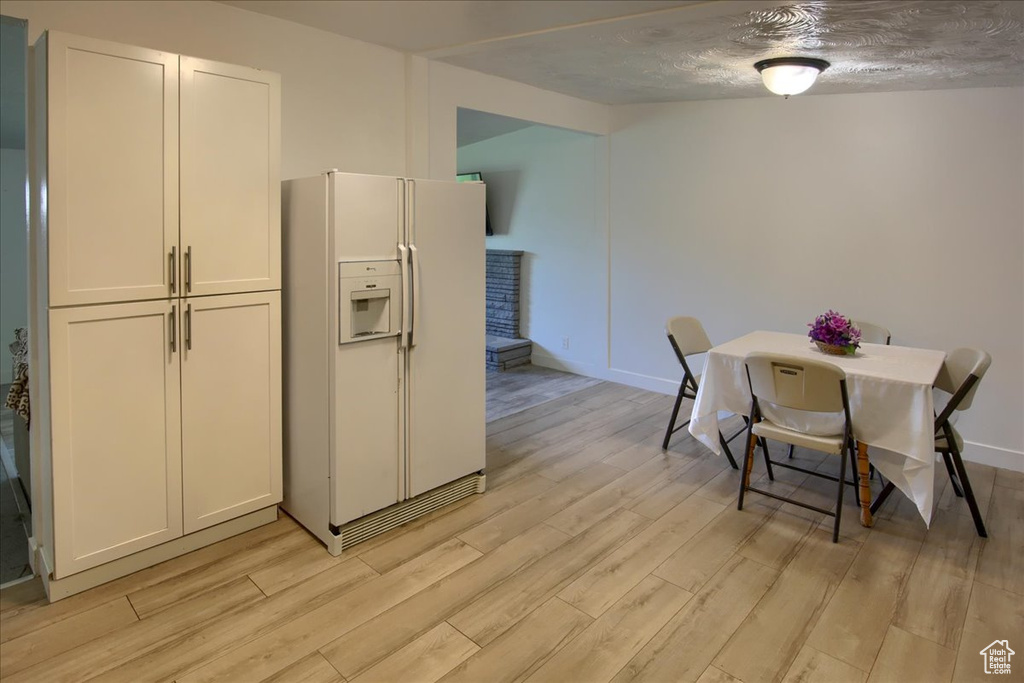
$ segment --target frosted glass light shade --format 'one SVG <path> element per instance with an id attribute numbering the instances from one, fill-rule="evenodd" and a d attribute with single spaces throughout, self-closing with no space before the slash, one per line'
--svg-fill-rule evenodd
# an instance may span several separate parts
<path id="1" fill-rule="evenodd" d="M 778 58 L 760 61 L 754 65 L 761 74 L 764 85 L 770 91 L 776 94 L 788 96 L 802 93 L 811 87 L 820 73 L 830 64 L 823 60 L 808 58 Z"/>

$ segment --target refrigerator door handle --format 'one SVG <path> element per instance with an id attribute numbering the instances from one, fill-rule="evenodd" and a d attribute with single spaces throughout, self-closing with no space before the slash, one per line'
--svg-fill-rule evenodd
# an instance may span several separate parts
<path id="1" fill-rule="evenodd" d="M 408 343 L 409 348 L 413 348 L 415 344 L 414 336 L 415 328 L 418 322 L 420 314 L 419 309 L 419 293 L 421 280 L 420 271 L 420 265 L 418 255 L 418 250 L 415 244 L 409 244 L 409 250 L 411 254 L 412 271 L 411 286 L 412 312 Z"/>
<path id="2" fill-rule="evenodd" d="M 408 348 L 408 340 L 410 335 L 409 304 L 410 295 L 409 284 L 409 265 L 408 248 L 402 244 L 398 244 L 398 249 L 400 254 L 401 292 L 401 328 L 400 345 L 403 349 Z"/>

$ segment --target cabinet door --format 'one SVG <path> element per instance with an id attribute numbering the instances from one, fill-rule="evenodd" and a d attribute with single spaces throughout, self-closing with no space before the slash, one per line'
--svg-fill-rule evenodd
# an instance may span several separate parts
<path id="1" fill-rule="evenodd" d="M 267 292 L 184 299 L 182 382 L 182 432 L 185 533 L 189 533 L 280 502 L 282 498 L 281 359 L 280 292 Z"/>
<path id="2" fill-rule="evenodd" d="M 55 309 L 50 312 L 50 346 L 55 573 L 58 579 L 178 537 L 182 534 L 181 493 L 179 333 L 174 319 L 178 309 L 169 302 L 146 302 L 104 306 Z"/>
<path id="3" fill-rule="evenodd" d="M 280 80 L 278 74 L 186 57 L 181 57 L 181 244 L 185 261 L 186 294 L 203 295 L 280 289 Z"/>
<path id="4" fill-rule="evenodd" d="M 50 306 L 58 306 L 165 298 L 170 295 L 173 276 L 171 249 L 178 244 L 178 55 L 52 32 L 48 36 L 47 184 Z"/>

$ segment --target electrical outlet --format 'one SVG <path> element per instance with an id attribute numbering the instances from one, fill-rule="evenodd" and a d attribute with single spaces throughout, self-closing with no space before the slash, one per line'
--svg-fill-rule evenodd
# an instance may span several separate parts
<path id="1" fill-rule="evenodd" d="M 566 336 L 562 337 L 562 349 L 566 349 L 566 350 L 570 348 L 570 337 Z"/>

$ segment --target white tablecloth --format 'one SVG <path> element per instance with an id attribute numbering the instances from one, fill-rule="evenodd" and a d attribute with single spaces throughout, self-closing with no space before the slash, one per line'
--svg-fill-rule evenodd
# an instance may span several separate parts
<path id="1" fill-rule="evenodd" d="M 935 467 L 933 394 L 931 389 L 946 356 L 942 351 L 863 343 L 854 356 L 833 356 L 822 354 L 805 335 L 758 331 L 715 347 L 708 352 L 688 431 L 716 454 L 720 454 L 718 416 L 719 410 L 748 416 L 752 405 L 744 363 L 746 354 L 756 351 L 776 353 L 828 361 L 846 371 L 854 438 L 870 446 L 871 463 L 914 502 L 926 523 L 930 523 L 933 508 Z M 814 429 L 813 419 L 803 428 Z M 826 428 L 818 431 L 836 433 Z"/>

